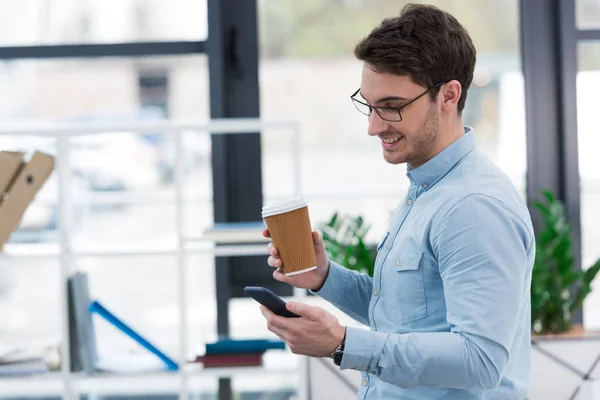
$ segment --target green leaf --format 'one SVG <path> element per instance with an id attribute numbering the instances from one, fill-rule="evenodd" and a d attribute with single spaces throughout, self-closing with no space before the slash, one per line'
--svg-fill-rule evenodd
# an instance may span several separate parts
<path id="1" fill-rule="evenodd" d="M 329 258 L 350 269 L 367 273 L 372 277 L 374 270 L 375 256 L 376 254 L 369 249 L 364 242 L 364 238 L 370 228 L 362 216 L 352 216 L 335 213 L 327 225 L 323 229 L 323 237 Z"/>
<path id="2" fill-rule="evenodd" d="M 542 228 L 536 231 L 536 257 L 532 273 L 531 292 L 531 325 L 533 330 L 537 332 L 559 332 L 569 329 L 572 324 L 572 318 L 582 305 L 585 298 L 591 291 L 591 282 L 600 269 L 600 260 L 585 272 L 574 270 L 573 244 L 571 236 L 571 227 L 567 221 L 564 204 L 556 198 L 552 192 L 545 190 L 541 194 L 545 201 L 540 202 L 536 201 L 532 203 L 533 208 L 537 211 L 543 223 Z"/>

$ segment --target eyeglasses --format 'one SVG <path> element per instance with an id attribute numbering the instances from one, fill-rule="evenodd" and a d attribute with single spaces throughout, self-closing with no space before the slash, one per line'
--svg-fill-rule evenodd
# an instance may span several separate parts
<path id="1" fill-rule="evenodd" d="M 433 89 L 442 85 L 447 82 L 443 81 L 432 86 L 422 93 L 413 99 L 399 107 L 374 107 L 355 98 L 356 95 L 360 92 L 360 88 L 350 96 L 354 104 L 358 111 L 365 115 L 370 116 L 374 109 L 381 119 L 391 122 L 398 122 L 402 121 L 401 111 L 428 93 Z"/>

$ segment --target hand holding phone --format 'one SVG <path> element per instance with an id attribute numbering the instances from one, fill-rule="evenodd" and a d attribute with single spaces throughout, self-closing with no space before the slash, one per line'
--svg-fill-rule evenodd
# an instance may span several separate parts
<path id="1" fill-rule="evenodd" d="M 244 288 L 244 292 L 256 300 L 256 301 L 265 306 L 270 310 L 277 315 L 288 318 L 299 318 L 300 316 L 287 310 L 285 301 L 278 296 L 270 290 L 266 288 L 262 287 L 254 286 L 248 286 Z"/>

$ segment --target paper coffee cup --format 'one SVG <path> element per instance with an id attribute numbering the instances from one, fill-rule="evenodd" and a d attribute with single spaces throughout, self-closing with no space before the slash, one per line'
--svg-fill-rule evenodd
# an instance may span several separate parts
<path id="1" fill-rule="evenodd" d="M 269 230 L 274 247 L 278 249 L 278 254 L 282 262 L 281 270 L 286 276 L 291 276 L 310 271 L 317 268 L 315 251 L 311 228 L 307 202 L 300 198 L 296 198 L 276 204 L 263 207 L 262 216 Z"/>

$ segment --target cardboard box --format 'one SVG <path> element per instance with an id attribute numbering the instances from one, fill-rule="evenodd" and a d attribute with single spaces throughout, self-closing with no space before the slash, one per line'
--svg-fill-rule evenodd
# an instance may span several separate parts
<path id="1" fill-rule="evenodd" d="M 23 153 L 18 152 L 0 151 L 0 158 L 0 249 L 8 240 L 13 231 L 17 228 L 27 208 L 54 169 L 54 158 L 49 155 L 36 151 L 28 162 L 25 162 Z"/>

